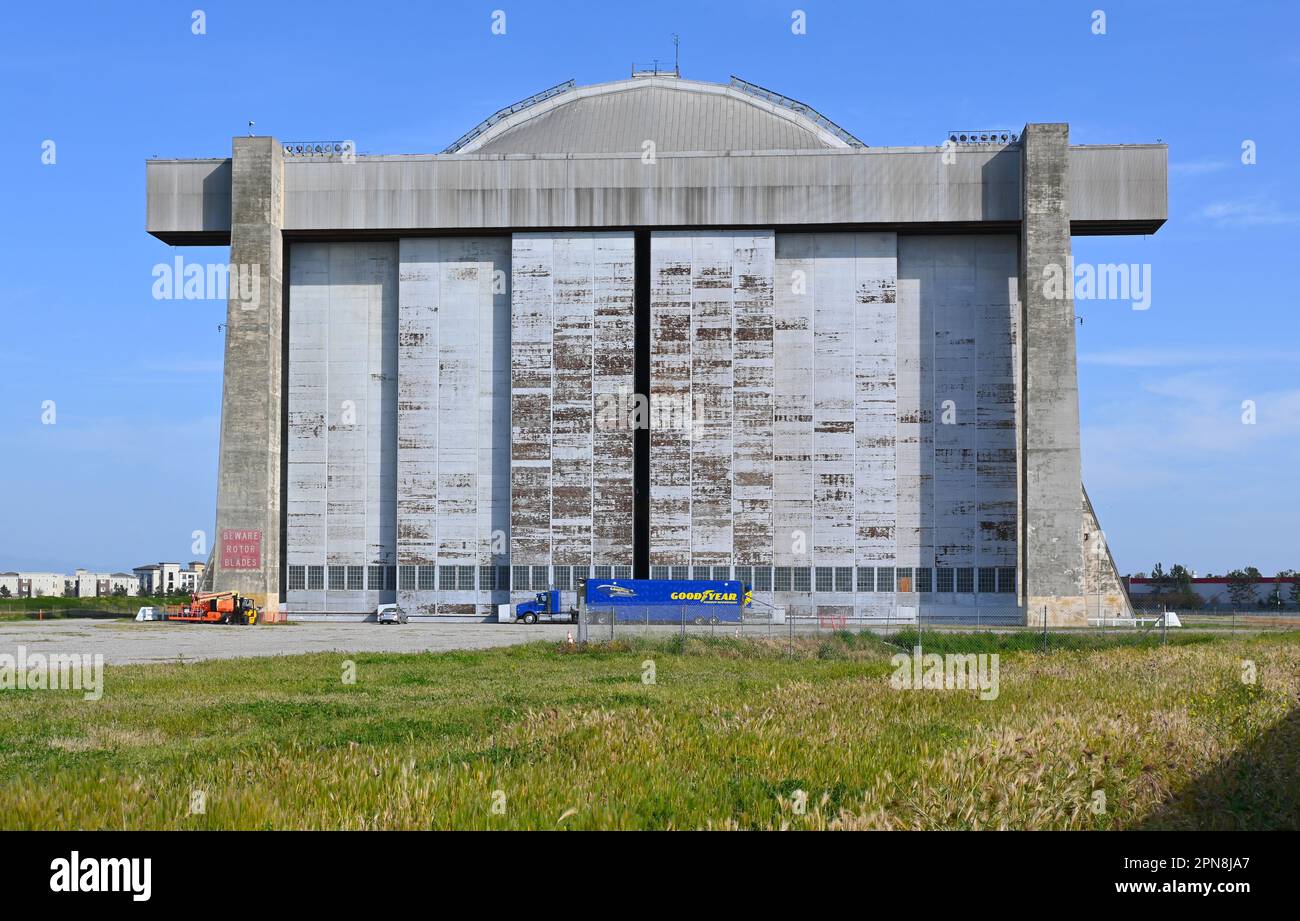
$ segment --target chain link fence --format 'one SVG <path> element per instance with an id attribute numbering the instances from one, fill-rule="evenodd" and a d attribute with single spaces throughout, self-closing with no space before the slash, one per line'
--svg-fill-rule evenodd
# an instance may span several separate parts
<path id="1" fill-rule="evenodd" d="M 1158 600 L 1138 599 L 1133 602 L 1134 617 L 1139 623 L 1167 620 L 1170 627 L 1181 631 L 1223 634 L 1287 632 L 1300 629 L 1300 609 L 1272 608 L 1257 606 L 1223 606 L 1194 608 L 1167 604 Z"/>
<path id="2" fill-rule="evenodd" d="M 845 614 L 836 608 L 792 610 L 753 605 L 738 615 L 733 611 L 712 616 L 698 606 L 585 608 L 578 620 L 577 642 L 610 642 L 641 637 L 669 636 L 802 641 L 846 635 L 872 634 L 885 644 L 905 650 L 923 649 L 954 653 L 1034 649 L 1046 652 L 1117 645 L 1152 646 L 1177 642 L 1197 634 L 1227 635 L 1300 630 L 1300 612 L 1277 613 L 1241 612 L 1181 612 L 1157 608 L 1135 608 L 1132 616 L 1100 613 L 1107 607 L 1098 600 L 1085 599 L 1086 620 L 1065 625 L 1054 620 L 1045 606 L 1030 610 L 1014 604 L 969 606 L 937 605 L 895 606 L 873 615 Z"/>

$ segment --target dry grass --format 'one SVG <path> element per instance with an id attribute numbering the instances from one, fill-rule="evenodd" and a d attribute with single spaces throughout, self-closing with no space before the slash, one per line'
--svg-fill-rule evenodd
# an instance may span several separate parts
<path id="1" fill-rule="evenodd" d="M 341 683 L 341 654 L 109 669 L 102 700 L 86 703 L 73 693 L 0 692 L 0 827 L 13 828 L 974 828 L 1295 827 L 1300 823 L 1300 637 L 1237 638 L 1186 646 L 1002 654 L 1000 697 L 984 702 L 972 691 L 898 691 L 888 685 L 890 649 L 871 638 L 837 637 L 796 642 L 689 639 L 622 643 L 580 651 L 543 644 L 473 653 L 355 655 L 357 683 Z M 188 815 L 192 790 L 206 792 L 206 814 Z M 1255 662 L 1257 684 L 1241 683 L 1242 660 Z M 654 661 L 656 684 L 641 682 L 647 660 Z"/>

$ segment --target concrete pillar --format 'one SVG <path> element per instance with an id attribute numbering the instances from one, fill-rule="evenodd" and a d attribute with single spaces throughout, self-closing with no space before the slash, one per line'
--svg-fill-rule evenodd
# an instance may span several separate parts
<path id="1" fill-rule="evenodd" d="M 1083 591 L 1082 505 L 1078 394 L 1069 207 L 1069 136 L 1067 124 L 1030 124 L 1022 134 L 1021 300 L 1023 309 L 1021 499 L 1021 590 L 1031 624 L 1041 624 L 1045 608 L 1049 625 L 1087 624 Z"/>
<path id="2" fill-rule="evenodd" d="M 233 140 L 230 267 L 222 407 L 217 512 L 212 588 L 216 591 L 235 590 L 252 598 L 263 610 L 265 619 L 277 620 L 280 588 L 281 520 L 282 361 L 283 157 L 281 145 L 272 137 L 238 137 Z"/>

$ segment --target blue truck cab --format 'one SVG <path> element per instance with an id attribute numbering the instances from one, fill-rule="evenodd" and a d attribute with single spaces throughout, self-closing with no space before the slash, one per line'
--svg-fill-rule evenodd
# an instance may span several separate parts
<path id="1" fill-rule="evenodd" d="M 528 624 L 534 624 L 540 620 L 577 622 L 577 610 L 561 611 L 561 592 L 557 589 L 551 589 L 547 591 L 538 592 L 533 600 L 519 603 L 515 610 L 516 620 Z"/>

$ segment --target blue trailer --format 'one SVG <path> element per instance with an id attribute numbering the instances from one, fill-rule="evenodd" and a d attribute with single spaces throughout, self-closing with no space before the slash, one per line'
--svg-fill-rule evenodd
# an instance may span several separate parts
<path id="1" fill-rule="evenodd" d="M 739 580 L 668 580 L 591 579 L 580 581 L 577 588 L 577 608 L 563 609 L 561 591 L 553 588 L 536 593 L 533 599 L 515 604 L 512 619 L 516 622 L 531 624 L 542 622 L 577 622 L 581 610 L 587 611 L 587 623 L 716 624 L 741 622 L 744 610 L 752 600 L 752 591 Z M 503 606 L 502 621 L 507 620 L 509 608 Z"/>
<path id="2" fill-rule="evenodd" d="M 715 624 L 741 622 L 744 610 L 751 602 L 751 591 L 739 580 L 670 580 L 590 579 L 578 587 L 578 602 L 580 611 L 585 610 L 588 623 Z"/>

